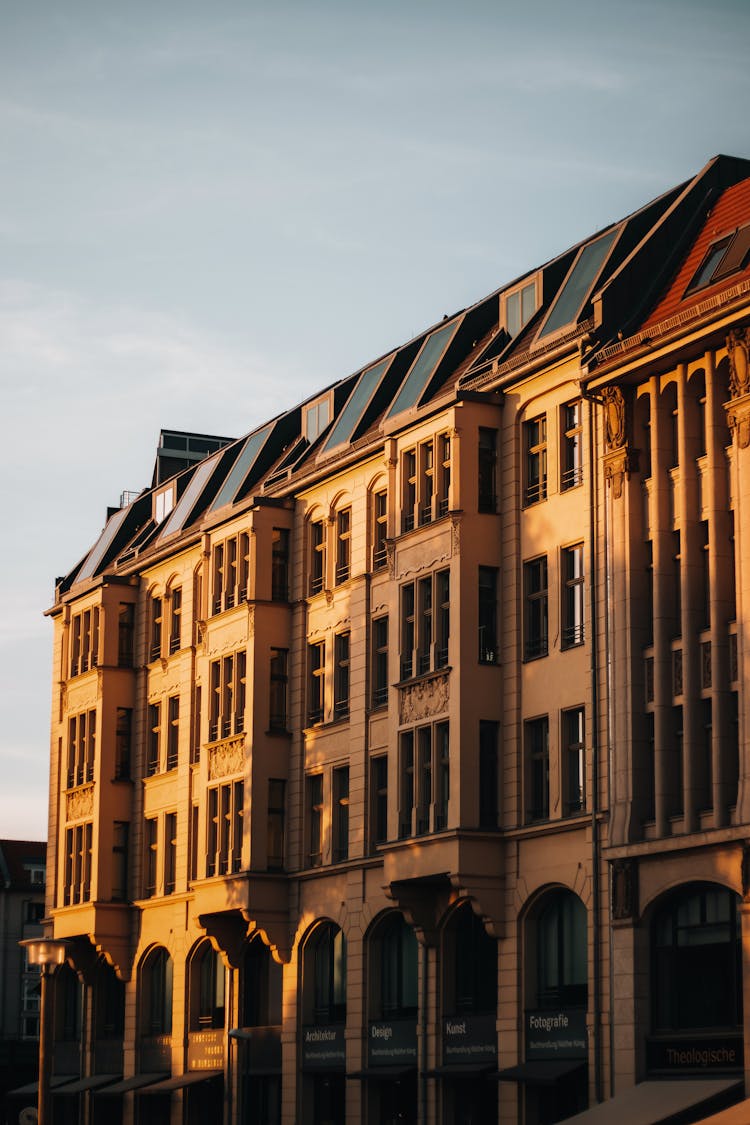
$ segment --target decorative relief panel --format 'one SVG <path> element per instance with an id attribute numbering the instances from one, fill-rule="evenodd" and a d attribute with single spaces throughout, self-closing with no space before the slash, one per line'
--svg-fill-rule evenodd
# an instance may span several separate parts
<path id="1" fill-rule="evenodd" d="M 739 448 L 744 449 L 750 447 L 750 327 L 733 328 L 727 338 L 727 343 L 730 371 L 730 402 L 726 404 L 727 414 L 727 421 L 731 431 L 736 435 Z"/>
<path id="2" fill-rule="evenodd" d="M 231 775 L 242 773 L 244 769 L 244 737 L 229 739 L 208 749 L 208 779 L 211 781 Z"/>
<path id="3" fill-rule="evenodd" d="M 94 808 L 94 784 L 79 788 L 67 794 L 66 799 L 66 820 L 69 822 L 92 817 Z"/>
<path id="4" fill-rule="evenodd" d="M 447 710 L 449 702 L 449 675 L 445 674 L 416 682 L 399 689 L 399 720 L 401 724 L 416 722 L 442 713 Z"/>
<path id="5" fill-rule="evenodd" d="M 601 392 L 605 411 L 605 429 L 606 451 L 604 458 L 604 477 L 612 488 L 614 499 L 621 498 L 624 479 L 629 476 L 631 468 L 627 441 L 627 427 L 626 404 L 621 388 L 614 386 L 608 386 Z"/>

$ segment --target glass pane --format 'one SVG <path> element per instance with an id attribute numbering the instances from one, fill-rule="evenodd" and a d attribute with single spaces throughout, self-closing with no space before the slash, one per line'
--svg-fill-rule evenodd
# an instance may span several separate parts
<path id="1" fill-rule="evenodd" d="M 388 357 L 375 366 L 362 373 L 354 389 L 344 407 L 323 449 L 328 450 L 350 441 L 353 433 L 360 421 L 366 407 L 381 382 L 386 370 L 389 366 L 392 357 Z"/>
<path id="2" fill-rule="evenodd" d="M 580 253 L 576 262 L 555 301 L 540 334 L 540 338 L 556 331 L 574 320 L 585 300 L 618 233 L 617 228 L 584 248 Z"/>
<path id="3" fill-rule="evenodd" d="M 268 425 L 248 437 L 235 463 L 211 506 L 212 512 L 233 500 L 247 477 L 272 427 Z"/>
<path id="4" fill-rule="evenodd" d="M 417 404 L 443 353 L 461 321 L 456 320 L 434 331 L 425 343 L 401 388 L 387 416 L 391 417 Z"/>

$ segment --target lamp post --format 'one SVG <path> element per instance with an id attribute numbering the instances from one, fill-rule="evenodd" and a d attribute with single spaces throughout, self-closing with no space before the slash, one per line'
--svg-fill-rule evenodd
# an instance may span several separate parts
<path id="1" fill-rule="evenodd" d="M 38 1101 L 38 1125 L 50 1125 L 52 1119 L 50 1111 L 50 1085 L 52 1066 L 53 1026 L 53 1009 L 51 987 L 51 979 L 56 969 L 65 962 L 69 942 L 43 938 L 24 939 L 18 943 L 26 949 L 28 964 L 40 966 L 41 977 Z"/>

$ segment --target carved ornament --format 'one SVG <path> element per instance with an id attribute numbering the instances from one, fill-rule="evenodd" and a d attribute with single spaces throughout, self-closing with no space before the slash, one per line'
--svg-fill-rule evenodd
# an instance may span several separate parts
<path id="1" fill-rule="evenodd" d="M 414 722 L 442 713 L 447 710 L 449 701 L 449 677 L 447 673 L 436 677 L 418 681 L 400 689 L 399 708 L 399 720 L 402 724 Z"/>
<path id="2" fill-rule="evenodd" d="M 727 337 L 727 346 L 730 370 L 730 379 L 729 383 L 731 398 L 738 398 L 750 393 L 750 328 L 745 327 L 731 329 Z"/>
<path id="3" fill-rule="evenodd" d="M 739 398 L 732 398 L 727 405 L 727 422 L 730 429 L 736 436 L 739 449 L 746 449 L 750 444 L 750 392 Z"/>
<path id="4" fill-rule="evenodd" d="M 638 887 L 638 871 L 637 862 L 632 859 L 618 859 L 613 862 L 611 867 L 612 885 L 612 910 L 613 918 L 617 920 L 634 919 L 637 913 Z"/>
<path id="5" fill-rule="evenodd" d="M 625 408 L 625 401 L 620 387 L 610 386 L 603 389 L 602 396 L 605 408 L 606 442 L 608 450 L 620 449 L 625 445 L 626 437 Z"/>
<path id="6" fill-rule="evenodd" d="M 461 529 L 460 520 L 455 517 L 451 517 L 451 535 L 452 555 L 459 555 L 461 546 Z"/>
<path id="7" fill-rule="evenodd" d="M 389 577 L 394 577 L 395 573 L 395 561 L 396 549 L 394 540 L 390 539 L 385 540 L 387 566 Z"/>
<path id="8" fill-rule="evenodd" d="M 208 749 L 208 777 L 209 781 L 241 773 L 244 769 L 244 737 L 230 739 Z"/>
<path id="9" fill-rule="evenodd" d="M 94 784 L 79 788 L 66 795 L 66 820 L 70 822 L 92 816 L 94 807 Z"/>
<path id="10" fill-rule="evenodd" d="M 605 479 L 612 488 L 613 498 L 618 499 L 622 496 L 623 482 L 630 474 L 630 467 L 627 449 L 623 447 L 606 454 L 604 458 L 604 473 Z"/>

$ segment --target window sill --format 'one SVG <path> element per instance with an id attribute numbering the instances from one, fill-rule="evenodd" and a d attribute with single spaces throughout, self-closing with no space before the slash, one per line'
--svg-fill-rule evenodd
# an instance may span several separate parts
<path id="1" fill-rule="evenodd" d="M 397 688 L 403 688 L 422 682 L 445 675 L 452 671 L 452 666 L 448 664 L 435 669 L 399 680 L 394 686 Z"/>

